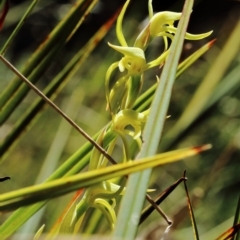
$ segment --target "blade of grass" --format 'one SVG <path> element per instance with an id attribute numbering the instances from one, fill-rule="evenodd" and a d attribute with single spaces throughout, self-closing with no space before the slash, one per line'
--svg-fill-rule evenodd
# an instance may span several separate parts
<path id="1" fill-rule="evenodd" d="M 92 149 L 91 145 L 88 141 L 87 143 L 61 165 L 47 180 L 47 182 L 60 178 L 76 174 L 84 168 L 89 161 L 90 151 Z M 42 201 L 27 207 L 21 207 L 12 214 L 0 227 L 0 234 L 3 239 L 8 237 L 14 232 L 31 216 L 45 205 L 48 201 Z M 115 135 L 107 134 L 104 140 L 105 147 L 114 139 Z M 96 139 L 98 134 L 93 138 Z"/>
<path id="2" fill-rule="evenodd" d="M 23 69 L 21 72 L 24 75 L 28 77 L 35 69 L 37 67 L 42 64 L 47 64 L 43 61 L 46 61 L 45 57 L 54 49 L 57 51 L 61 49 L 61 48 L 70 38 L 84 20 L 87 13 L 94 7 L 98 0 L 78 0 L 70 10 L 63 20 L 56 26 L 47 38 L 34 53 L 29 60 L 27 65 Z M 0 108 L 4 109 L 3 108 L 6 104 L 12 97 L 17 90 L 22 84 L 19 78 L 14 78 L 9 85 L 4 91 L 1 96 Z M 33 74 L 31 81 L 38 81 L 39 76 L 35 79 Z M 47 60 L 49 65 L 51 62 L 52 58 Z M 9 116 L 4 115 L 4 119 Z M 1 119 L 2 123 L 4 121 Z"/>
<path id="3" fill-rule="evenodd" d="M 124 163 L 113 165 L 109 167 L 94 170 L 61 179 L 55 180 L 41 184 L 28 187 L 0 195 L 0 211 L 7 210 L 15 206 L 20 202 L 22 207 L 22 204 L 30 204 L 33 202 L 45 200 L 46 198 L 58 196 L 78 189 L 88 187 L 99 182 L 109 179 L 130 174 L 130 173 L 138 171 L 156 166 L 174 162 L 182 159 L 188 157 L 195 155 L 202 151 L 208 150 L 212 146 L 208 144 L 203 146 L 187 148 L 164 153 L 160 154 L 137 161 Z"/>
<path id="4" fill-rule="evenodd" d="M 177 70 L 177 67 L 181 52 L 189 17 L 192 10 L 193 0 L 187 0 L 184 5 L 183 14 L 178 25 L 177 31 L 175 36 L 164 68 L 161 77 L 160 82 L 157 88 L 156 93 L 151 106 L 150 114 L 143 133 L 143 139 L 144 143 L 139 155 L 139 159 L 156 154 L 166 116 L 171 94 L 172 88 Z M 141 173 L 137 173 L 130 176 L 127 186 L 126 192 L 122 200 L 116 225 L 113 235 L 114 239 L 134 239 L 136 234 L 139 219 L 143 204 L 149 178 L 151 173 L 151 168 Z"/>
<path id="5" fill-rule="evenodd" d="M 4 55 L 14 38 L 17 34 L 21 28 L 27 18 L 32 11 L 35 6 L 38 2 L 40 0 L 33 0 L 32 2 L 23 16 L 18 23 L 16 27 L 11 34 L 9 38 L 8 38 L 0 52 L 1 55 Z"/>

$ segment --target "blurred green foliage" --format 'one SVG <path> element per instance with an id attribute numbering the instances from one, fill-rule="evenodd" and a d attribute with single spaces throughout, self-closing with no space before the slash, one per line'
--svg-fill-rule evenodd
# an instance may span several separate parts
<path id="1" fill-rule="evenodd" d="M 150 188 L 156 188 L 156 195 L 179 178 L 186 168 L 188 179 L 188 187 L 194 200 L 193 204 L 200 235 L 206 233 L 234 215 L 239 193 L 240 180 L 239 176 L 240 170 L 240 97 L 239 92 L 240 78 L 238 84 L 205 112 L 192 124 L 169 146 L 168 150 L 177 148 L 212 143 L 213 149 L 199 156 L 195 157 L 190 161 L 184 161 L 154 169 L 150 183 Z M 213 38 L 218 38 L 210 50 L 176 80 L 168 113 L 172 116 L 166 122 L 164 134 L 168 132 L 179 118 L 205 75 L 209 71 L 239 19 L 240 2 L 227 0 L 215 1 L 200 0 L 196 1 L 189 27 L 189 32 L 197 33 L 213 30 Z M 76 122 L 92 136 L 110 120 L 109 114 L 105 110 L 106 104 L 104 88 L 104 76 L 109 65 L 118 59 L 119 55 L 108 47 L 107 42 L 116 43 L 114 28 L 112 29 L 55 99 L 55 103 L 64 110 L 73 92 L 80 98 L 76 111 L 78 111 Z M 1 175 L 8 175 L 12 180 L 1 185 L 0 194 L 34 184 L 62 118 L 50 108 L 46 106 L 41 115 L 28 131 L 24 133 L 17 144 L 10 152 L 1 166 Z M 37 6 L 15 38 L 5 56 L 19 69 L 28 59 L 33 50 L 42 42 L 74 1 L 50 1 L 42 0 Z M 44 88 L 53 78 L 70 60 L 77 51 L 96 31 L 106 19 L 110 16 L 122 5 L 124 1 L 111 1 L 103 0 L 86 18 L 86 20 L 71 40 L 63 48 L 54 59 L 45 73 L 37 84 L 40 89 Z M 175 222 L 173 226 L 173 239 L 182 239 L 183 233 L 186 239 L 193 239 L 191 234 L 188 238 L 185 230 L 191 233 L 189 213 L 186 207 L 185 193 L 183 186 L 176 189 L 161 205 L 165 212 Z M 123 26 L 123 30 L 128 39 L 134 39 L 141 27 L 138 21 L 143 21 L 147 14 L 146 1 L 132 1 Z M 0 47 L 3 45 L 31 1 L 10 1 L 11 7 L 4 26 L 0 34 Z M 51 200 L 42 218 L 41 222 L 46 224 L 46 232 L 69 200 L 69 195 L 58 199 Z M 1 128 L 0 133 L 1 140 L 8 134 L 16 120 L 25 112 L 36 97 L 35 93 L 30 92 L 5 124 Z M 63 151 L 58 165 L 85 143 L 85 139 L 72 129 Z M 184 1 L 153 1 L 155 11 L 165 10 L 180 11 Z M 0 90 L 4 89 L 12 78 L 14 74 L 0 63 Z M 150 234 L 150 224 L 165 224 L 158 214 L 154 212 L 140 228 L 139 235 L 143 230 Z M 185 42 L 182 57 L 184 59 L 209 40 L 204 40 L 196 42 Z M 143 91 L 155 83 L 155 75 L 159 75 L 161 69 L 155 68 L 147 76 L 143 87 Z M 233 69 L 240 66 L 240 56 L 239 51 L 222 77 L 228 75 Z M 147 52 L 149 59 L 154 59 L 157 51 L 163 47 L 161 40 L 151 43 L 156 50 Z M 105 219 L 99 228 L 103 233 L 107 232 Z M 2 223 L 7 214 L 0 217 Z"/>

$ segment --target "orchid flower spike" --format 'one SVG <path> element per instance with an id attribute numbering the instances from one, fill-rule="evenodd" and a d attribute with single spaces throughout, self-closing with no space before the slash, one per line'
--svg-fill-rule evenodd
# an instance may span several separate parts
<path id="1" fill-rule="evenodd" d="M 133 106 L 133 100 L 130 105 L 126 103 L 130 95 L 125 93 L 134 88 L 129 83 L 132 77 L 142 77 L 144 72 L 152 68 L 163 64 L 168 56 L 169 52 L 168 39 L 174 40 L 173 39 L 177 29 L 174 25 L 175 22 L 180 20 L 182 13 L 166 11 L 153 14 L 152 4 L 151 0 L 148 1 L 149 15 L 150 19 L 148 24 L 142 31 L 137 38 L 133 46 L 128 46 L 122 30 L 122 21 L 130 0 L 127 0 L 122 9 L 117 20 L 116 33 L 120 46 L 118 46 L 108 43 L 109 46 L 124 55 L 119 61 L 112 64 L 107 71 L 105 82 L 107 103 L 107 107 L 113 116 L 120 110 Z M 163 52 L 155 59 L 149 62 L 148 63 L 145 57 L 145 51 L 151 39 L 156 37 L 163 37 L 165 48 Z M 124 72 L 124 74 L 110 89 L 110 82 L 113 71 L 118 68 L 120 72 Z M 192 40 L 198 40 L 209 36 L 212 32 L 212 31 L 205 33 L 196 35 L 188 33 L 185 34 L 185 39 Z M 137 88 L 138 93 L 141 86 L 142 82 L 139 82 Z"/>

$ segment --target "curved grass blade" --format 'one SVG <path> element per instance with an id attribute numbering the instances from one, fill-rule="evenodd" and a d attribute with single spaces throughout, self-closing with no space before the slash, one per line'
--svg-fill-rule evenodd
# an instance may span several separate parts
<path id="1" fill-rule="evenodd" d="M 1 55 L 4 55 L 14 38 L 17 34 L 21 28 L 27 18 L 32 11 L 35 6 L 38 2 L 40 0 L 33 0 L 32 2 L 23 16 L 18 23 L 16 27 L 11 34 L 9 38 L 8 38 L 0 52 Z M 0 27 L 1 29 L 1 25 L 0 23 Z M 6 2 L 8 2 L 7 0 Z"/>
<path id="2" fill-rule="evenodd" d="M 34 240 L 38 240 L 40 237 L 45 227 L 45 224 L 43 224 L 39 229 L 35 235 L 33 239 Z"/>
<path id="3" fill-rule="evenodd" d="M 43 92 L 47 97 L 53 100 L 63 88 L 67 82 L 71 79 L 76 72 L 81 66 L 89 55 L 109 30 L 114 22 L 116 18 L 116 13 L 99 29 L 83 48 L 79 50 L 70 61 L 63 69 L 51 82 L 46 88 Z M 42 98 L 38 98 L 29 108 L 27 112 L 23 114 L 21 118 L 15 123 L 13 129 L 6 137 L 3 142 L 1 146 L 1 161 L 4 161 L 7 151 L 11 148 L 12 144 L 16 144 L 16 140 L 20 135 L 26 131 L 26 126 L 29 130 L 31 123 L 36 117 L 41 110 L 47 104 Z"/>
<path id="4" fill-rule="evenodd" d="M 160 154 L 137 161 L 131 162 L 123 163 L 100 169 L 97 169 L 61 179 L 55 180 L 38 185 L 33 186 L 24 188 L 11 192 L 0 195 L 0 211 L 10 210 L 12 207 L 16 207 L 17 205 L 30 204 L 34 202 L 45 200 L 46 198 L 50 198 L 62 195 L 75 190 L 82 188 L 88 187 L 99 182 L 113 178 L 130 174 L 130 173 L 157 166 L 181 160 L 181 159 L 195 155 L 202 151 L 208 150 L 212 146 L 208 144 L 208 145 L 199 146 L 199 147 L 188 148 L 172 151 Z"/>
<path id="5" fill-rule="evenodd" d="M 183 14 L 178 25 L 177 31 L 170 49 L 169 55 L 166 61 L 156 93 L 152 103 L 150 113 L 143 134 L 144 143 L 138 158 L 142 158 L 153 155 L 156 153 L 167 113 L 173 85 L 181 52 L 189 17 L 192 10 L 193 0 L 187 0 L 184 5 Z M 129 177 L 126 193 L 123 197 L 115 230 L 114 230 L 113 238 L 128 239 L 134 239 L 136 233 L 140 215 L 142 208 L 149 178 L 151 173 L 151 168 L 143 172 L 134 174 Z M 132 194 L 133 191 L 136 194 Z"/>
<path id="6" fill-rule="evenodd" d="M 43 65 L 44 67 L 50 64 L 52 60 L 55 55 L 64 45 L 72 36 L 83 21 L 87 13 L 94 7 L 98 0 L 78 0 L 66 16 L 54 29 L 47 38 L 34 53 L 28 62 L 27 66 L 25 66 L 21 72 L 24 75 L 28 77 L 32 74 L 30 79 L 34 84 L 39 78 L 39 73 L 35 75 L 35 68 L 39 69 Z M 16 97 L 16 94 L 14 94 L 22 84 L 22 83 L 18 77 L 15 77 L 4 91 L 1 96 L 0 108 L 2 108 L 2 114 L 1 123 L 3 123 L 9 116 L 12 112 L 16 106 L 12 106 L 5 114 L 3 106 L 4 108 L 8 101 L 11 101 L 12 96 Z M 24 96 L 23 89 L 18 95 Z M 29 88 L 24 89 L 25 95 L 29 90 Z M 52 56 L 49 58 L 49 53 L 53 52 Z M 19 99 L 23 99 L 21 98 L 17 95 Z"/>

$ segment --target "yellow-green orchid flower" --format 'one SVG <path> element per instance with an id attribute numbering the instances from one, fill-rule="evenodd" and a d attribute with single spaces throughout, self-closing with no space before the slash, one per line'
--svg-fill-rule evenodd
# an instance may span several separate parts
<path id="1" fill-rule="evenodd" d="M 167 38 L 173 39 L 174 35 L 171 35 L 176 33 L 177 28 L 175 27 L 174 26 L 174 22 L 180 19 L 182 14 L 183 13 L 178 13 L 167 11 L 163 12 L 160 12 L 156 14 L 150 19 L 149 26 L 149 32 L 151 37 L 155 37 L 162 36 L 164 37 L 165 46 L 165 50 L 167 50 L 168 46 L 166 38 L 169 37 Z M 186 33 L 185 35 L 185 39 L 192 40 L 199 40 L 203 38 L 208 37 L 212 32 L 213 31 L 209 31 L 209 32 L 201 34 L 194 34 Z"/>
<path id="2" fill-rule="evenodd" d="M 107 104 L 107 109 L 114 115 L 122 109 L 132 107 L 134 102 L 132 100 L 136 100 L 136 96 L 131 100 L 131 104 L 126 103 L 129 98 L 129 94 L 131 87 L 131 82 L 132 76 L 142 75 L 147 70 L 156 66 L 163 64 L 167 57 L 169 52 L 168 43 L 168 38 L 172 40 L 177 29 L 174 25 L 174 22 L 180 20 L 182 13 L 170 12 L 171 11 L 160 12 L 153 15 L 151 0 L 148 3 L 150 20 L 148 24 L 139 35 L 136 40 L 133 47 L 129 47 L 125 39 L 122 29 L 122 21 L 130 0 L 127 0 L 122 9 L 117 20 L 116 33 L 119 42 L 121 46 L 118 46 L 108 43 L 109 46 L 124 55 L 123 56 L 120 61 L 112 64 L 107 71 L 105 84 L 106 88 Z M 146 61 L 144 50 L 146 49 L 151 39 L 159 36 L 163 37 L 165 48 L 163 53 L 159 55 L 159 57 L 149 62 Z M 124 76 L 119 79 L 110 90 L 109 84 L 112 73 L 118 67 L 120 72 L 126 72 Z M 192 40 L 198 40 L 208 36 L 213 32 L 211 31 L 206 33 L 194 35 L 186 32 L 185 39 Z M 138 86 L 135 86 L 138 93 L 141 88 L 142 82 L 138 80 Z"/>
<path id="3" fill-rule="evenodd" d="M 113 116 L 111 130 L 117 134 L 121 138 L 123 145 L 123 162 L 130 161 L 131 161 L 131 158 L 129 144 L 126 137 L 128 135 L 132 137 L 139 147 L 140 148 L 142 144 L 141 135 L 142 137 L 142 130 L 147 119 L 148 112 L 146 110 L 146 114 L 142 113 L 139 113 L 133 110 L 129 109 L 122 109 L 124 110 L 120 110 L 117 114 Z"/>
<path id="4" fill-rule="evenodd" d="M 134 47 L 125 47 L 113 45 L 109 43 L 108 44 L 108 45 L 117 51 L 123 54 L 124 56 L 118 63 L 118 65 L 120 72 L 127 70 L 129 75 L 141 74 L 146 66 L 146 63 L 144 51 L 142 49 Z"/>
<path id="5" fill-rule="evenodd" d="M 75 212 L 72 218 L 71 225 L 75 225 L 79 218 L 85 213 L 87 209 L 91 207 L 99 209 L 104 215 L 106 218 L 108 222 L 111 229 L 113 229 L 116 221 L 116 215 L 114 209 L 116 202 L 115 198 L 121 194 L 122 194 L 124 189 L 125 189 L 125 182 L 121 184 L 121 186 L 115 184 L 110 182 L 111 181 L 104 181 L 100 183 L 92 186 L 87 189 L 79 203 L 76 207 Z M 109 203 L 109 200 L 111 200 L 112 204 Z"/>
<path id="6" fill-rule="evenodd" d="M 167 38 L 169 38 L 172 40 L 177 29 L 178 28 L 174 27 L 174 22 L 179 20 L 182 14 L 182 13 L 171 12 L 169 11 L 163 11 L 165 12 L 161 12 L 157 13 L 152 17 L 147 25 L 142 31 L 137 38 L 134 44 L 134 47 L 138 47 L 144 49 L 146 48 L 148 43 L 149 43 L 150 37 L 153 38 L 157 37 L 162 36 L 164 41 L 165 47 L 165 52 L 168 48 L 168 45 Z M 194 34 L 186 33 L 185 35 L 185 39 L 190 40 L 199 40 L 209 36 L 212 32 L 213 31 L 209 31 L 209 32 L 201 34 Z"/>
<path id="7" fill-rule="evenodd" d="M 125 193 L 126 188 L 124 187 L 126 182 L 126 178 L 123 178 L 123 180 L 120 186 L 109 181 L 104 181 L 100 183 L 88 188 L 80 201 L 77 205 L 73 216 L 71 222 L 71 226 L 75 227 L 74 226 L 77 222 L 80 217 L 86 212 L 88 208 L 93 207 L 91 208 L 96 208 L 100 210 L 106 218 L 111 229 L 115 229 L 114 228 L 116 221 L 116 214 L 114 209 L 116 205 L 116 197 Z M 155 189 L 148 189 L 147 192 L 151 192 L 155 191 Z"/>
<path id="8" fill-rule="evenodd" d="M 108 222 L 111 229 L 113 229 L 116 221 L 116 216 L 114 208 L 116 204 L 116 197 L 117 197 L 125 192 L 125 188 L 126 178 L 124 178 L 120 186 L 114 183 L 109 180 L 103 181 L 99 183 L 87 188 L 82 198 L 75 208 L 75 210 L 71 222 L 71 227 L 74 229 L 78 221 L 82 219 L 88 208 L 96 208 L 100 210 L 106 218 Z M 103 167 L 106 167 L 107 163 L 108 162 L 96 148 L 94 148 L 91 156 L 90 161 L 89 170 L 100 169 Z M 103 130 L 97 139 L 97 143 L 102 146 L 103 144 L 104 138 L 106 135 L 106 130 Z M 111 154 L 115 145 L 115 139 L 109 145 L 107 150 L 108 154 Z M 111 201 L 111 204 L 108 202 Z"/>
<path id="9" fill-rule="evenodd" d="M 142 133 L 142 129 L 147 119 L 147 112 L 143 113 L 139 113 L 133 110 L 129 109 L 125 109 L 123 110 L 122 110 L 117 114 L 113 117 L 113 120 L 112 129 L 117 132 L 121 132 L 125 134 L 125 135 L 129 135 L 136 139 L 140 137 Z M 130 125 L 131 129 L 127 129 Z"/>

